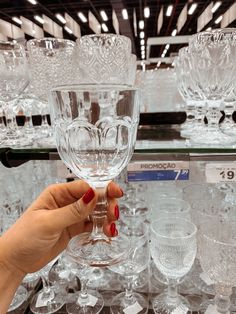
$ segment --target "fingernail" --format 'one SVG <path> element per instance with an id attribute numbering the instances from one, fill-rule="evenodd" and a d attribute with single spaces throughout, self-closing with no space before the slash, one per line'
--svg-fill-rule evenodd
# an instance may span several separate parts
<path id="1" fill-rule="evenodd" d="M 117 220 L 119 219 L 119 208 L 117 204 L 114 209 L 114 213 Z"/>
<path id="2" fill-rule="evenodd" d="M 84 195 L 82 198 L 83 202 L 86 204 L 87 204 L 94 198 L 95 194 L 92 188 L 90 188 Z"/>
<path id="3" fill-rule="evenodd" d="M 115 223 L 112 223 L 110 227 L 110 231 L 112 236 L 115 236 L 117 229 L 116 231 L 116 227 Z"/>
<path id="4" fill-rule="evenodd" d="M 122 195 L 121 194 L 121 198 L 124 194 L 123 190 L 120 188 L 120 191 Z"/>

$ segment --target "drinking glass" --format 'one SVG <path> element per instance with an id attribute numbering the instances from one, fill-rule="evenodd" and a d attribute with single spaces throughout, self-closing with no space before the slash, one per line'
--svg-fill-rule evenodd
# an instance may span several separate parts
<path id="1" fill-rule="evenodd" d="M 203 111 L 205 102 L 193 78 L 193 73 L 195 70 L 192 66 L 190 53 L 188 47 L 184 47 L 179 50 L 179 55 L 175 61 L 175 68 L 177 77 L 177 81 L 179 92 L 186 102 L 186 108 L 187 118 L 185 122 L 181 126 L 181 135 L 185 137 L 190 137 L 192 133 L 197 132 L 202 132 L 205 127 L 203 119 L 204 115 Z"/>
<path id="2" fill-rule="evenodd" d="M 194 224 L 187 220 L 179 218 L 163 218 L 153 222 L 151 225 L 151 254 L 155 264 L 159 270 L 168 280 L 168 286 L 167 293 L 164 293 L 156 297 L 153 301 L 153 309 L 155 313 L 168 314 L 172 313 L 176 309 L 189 309 L 190 305 L 186 299 L 178 294 L 177 287 L 179 280 L 189 272 L 194 262 L 197 250 L 197 242 L 196 237 L 197 229 Z"/>
<path id="3" fill-rule="evenodd" d="M 234 120 L 233 119 L 233 114 L 235 110 L 236 106 L 236 87 L 233 92 L 227 97 L 224 100 L 224 107 L 225 117 L 223 121 L 220 125 L 220 129 L 224 132 L 223 133 L 233 136 L 236 135 L 236 125 Z"/>
<path id="4" fill-rule="evenodd" d="M 102 34 L 98 35 L 86 35 L 77 40 L 78 48 L 78 54 L 79 82 L 83 84 L 121 84 L 128 83 L 126 79 L 131 79 L 129 76 L 131 52 L 131 41 L 128 37 L 114 34 Z"/>
<path id="5" fill-rule="evenodd" d="M 91 234 L 85 233 L 73 238 L 68 245 L 68 253 L 77 260 L 83 263 L 93 266 L 107 266 L 117 262 L 124 258 L 127 251 L 127 242 L 124 236 L 120 235 L 112 239 L 105 236 L 103 232 L 103 225 L 107 210 L 107 205 L 106 188 L 109 182 L 117 176 L 127 165 L 132 155 L 136 138 L 137 128 L 139 120 L 139 93 L 137 89 L 124 86 L 112 85 L 79 85 L 75 86 L 63 86 L 53 89 L 51 93 L 51 116 L 54 123 L 54 127 L 58 149 L 61 158 L 77 177 L 85 180 L 98 191 L 98 203 L 92 214 L 93 224 L 93 230 Z M 63 141 L 64 148 L 59 148 Z"/>
<path id="6" fill-rule="evenodd" d="M 221 115 L 220 110 L 223 109 L 223 100 L 230 94 L 234 87 L 236 67 L 235 57 L 236 49 L 236 30 L 228 28 L 224 29 L 217 29 L 215 30 L 202 32 L 194 35 L 190 41 L 190 50 L 192 57 L 193 68 L 196 69 L 195 79 L 198 87 L 207 102 L 207 111 L 206 115 L 208 123 L 205 133 L 197 134 L 190 139 L 194 144 L 225 145 L 235 143 L 235 138 L 229 136 L 220 131 L 219 126 L 219 119 Z"/>
<path id="7" fill-rule="evenodd" d="M 236 256 L 236 245 L 235 241 L 236 235 L 236 220 L 224 220 L 218 218 L 212 219 L 211 224 L 207 223 L 202 225 L 200 236 L 201 242 L 199 249 L 200 251 L 200 262 L 203 269 L 215 283 L 215 290 L 216 294 L 214 301 L 216 307 L 215 312 L 218 313 L 230 314 L 230 297 L 232 293 L 232 287 L 236 285 L 236 266 L 235 262 Z M 213 307 L 213 304 L 209 305 Z"/>
<path id="8" fill-rule="evenodd" d="M 7 126 L 7 131 L 3 140 L 2 145 L 8 146 L 20 144 L 17 128 L 16 119 L 15 115 L 12 101 L 18 98 L 27 86 L 29 82 L 28 66 L 25 49 L 22 45 L 14 41 L 0 41 L 0 78 L 1 76 L 0 85 L 0 101 L 5 103 L 4 107 L 4 111 L 6 116 Z M 23 144 L 29 144 L 27 143 L 20 143 Z"/>
<path id="9" fill-rule="evenodd" d="M 125 312 L 129 307 L 136 306 L 140 309 L 138 313 L 142 314 L 147 313 L 148 309 L 148 300 L 143 296 L 139 293 L 133 291 L 134 277 L 138 275 L 148 267 L 150 258 L 149 247 L 149 230 L 148 226 L 144 223 L 140 223 L 139 225 L 133 226 L 127 226 L 120 231 L 126 234 L 131 242 L 131 250 L 127 257 L 125 261 L 109 267 L 109 269 L 113 271 L 126 277 L 126 287 L 125 291 L 115 296 L 111 303 L 110 309 L 112 314 L 117 314 Z"/>
<path id="10" fill-rule="evenodd" d="M 35 294 L 31 301 L 30 306 L 30 310 L 35 314 L 49 314 L 57 312 L 65 303 L 65 295 L 64 291 L 60 289 L 59 285 L 55 285 L 51 286 L 49 282 L 49 277 L 48 279 L 49 272 L 54 263 L 55 263 L 56 259 L 52 261 L 43 268 L 40 270 L 41 280 L 42 278 L 43 288 L 36 294 Z"/>
<path id="11" fill-rule="evenodd" d="M 42 100 L 48 101 L 48 94 L 51 89 L 56 86 L 62 84 L 68 84 L 74 82 L 75 76 L 75 66 L 76 46 L 75 42 L 66 39 L 50 38 L 43 38 L 41 39 L 33 39 L 28 41 L 27 46 L 30 66 L 31 78 L 31 83 L 33 87 L 34 94 Z"/>

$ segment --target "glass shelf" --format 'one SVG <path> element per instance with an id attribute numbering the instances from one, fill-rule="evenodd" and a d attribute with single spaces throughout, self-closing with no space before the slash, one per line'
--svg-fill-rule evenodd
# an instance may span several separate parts
<path id="1" fill-rule="evenodd" d="M 191 146 L 188 140 L 180 136 L 180 125 L 159 125 L 157 126 L 141 126 L 139 127 L 133 160 L 144 159 L 152 159 L 159 158 L 159 155 L 164 155 L 163 158 L 174 159 L 178 159 L 180 160 L 188 158 L 201 158 L 205 157 L 211 160 L 215 156 L 231 159 L 235 159 L 236 151 L 236 145 L 232 146 L 211 147 L 207 146 L 201 147 Z M 59 159 L 56 146 L 46 147 L 43 143 L 35 142 L 33 146 L 28 147 L 0 148 L 0 159 L 6 167 L 16 166 L 29 160 L 50 160 Z"/>

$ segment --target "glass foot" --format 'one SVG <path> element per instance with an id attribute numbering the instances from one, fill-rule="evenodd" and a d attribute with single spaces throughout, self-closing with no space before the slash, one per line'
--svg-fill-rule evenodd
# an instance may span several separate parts
<path id="1" fill-rule="evenodd" d="M 53 297 L 51 297 L 43 299 L 42 292 L 43 294 L 43 290 L 40 290 L 32 299 L 30 306 L 30 310 L 35 314 L 49 314 L 57 312 L 60 308 L 62 308 L 65 303 L 65 296 L 64 298 L 62 291 L 60 294 L 59 289 L 59 287 L 52 286 L 50 287 Z"/>
<path id="2" fill-rule="evenodd" d="M 87 291 L 89 299 L 83 299 L 81 298 L 80 293 L 81 292 L 74 293 L 70 298 L 66 305 L 66 310 L 68 314 L 99 314 L 102 309 L 104 305 L 104 301 L 102 295 L 95 290 L 89 290 Z"/>
<path id="3" fill-rule="evenodd" d="M 21 306 L 26 300 L 28 296 L 28 292 L 27 292 L 26 288 L 24 288 L 21 284 L 17 290 L 11 303 L 9 307 L 8 312 L 15 310 Z"/>
<path id="4" fill-rule="evenodd" d="M 81 263 L 94 267 L 103 267 L 113 265 L 122 261 L 127 257 L 130 248 L 130 244 L 128 239 L 125 235 L 120 235 L 114 238 L 105 238 L 99 239 L 94 241 L 91 237 L 91 233 L 84 233 L 80 235 L 73 238 L 69 243 L 67 248 L 67 252 L 74 261 Z"/>
<path id="5" fill-rule="evenodd" d="M 126 309 L 131 306 L 134 306 L 137 310 L 134 309 L 135 313 L 144 314 L 148 312 L 149 305 L 148 300 L 138 293 L 133 293 L 131 297 L 129 299 L 125 296 L 125 292 L 123 292 L 119 294 L 114 298 L 113 299 L 111 303 L 110 310 L 111 314 L 124 314 Z"/>
<path id="6" fill-rule="evenodd" d="M 175 309 L 176 311 L 177 312 L 179 308 L 181 313 L 182 308 L 184 310 L 185 308 L 190 309 L 191 307 L 187 299 L 186 300 L 183 296 L 179 295 L 177 300 L 173 304 L 172 302 L 168 302 L 166 293 L 165 293 L 158 295 L 153 301 L 153 309 L 154 313 L 159 314 L 172 314 L 172 313 Z"/>
<path id="7" fill-rule="evenodd" d="M 225 146 L 236 143 L 236 139 L 235 138 L 225 134 L 219 130 L 217 130 L 211 131 L 206 129 L 206 132 L 201 134 L 197 134 L 197 135 L 191 137 L 190 140 L 192 144 L 199 145 L 205 144 L 210 146 L 214 146 L 218 145 Z"/>

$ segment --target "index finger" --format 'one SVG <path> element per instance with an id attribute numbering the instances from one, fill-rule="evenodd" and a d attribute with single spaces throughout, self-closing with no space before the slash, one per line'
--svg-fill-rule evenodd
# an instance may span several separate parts
<path id="1" fill-rule="evenodd" d="M 82 180 L 76 180 L 71 182 L 65 183 L 55 184 L 51 185 L 44 190 L 30 207 L 31 208 L 36 209 L 40 208 L 49 209 L 53 209 L 63 207 L 75 202 L 76 201 L 82 197 L 82 195 L 86 193 L 90 187 L 89 184 Z"/>

